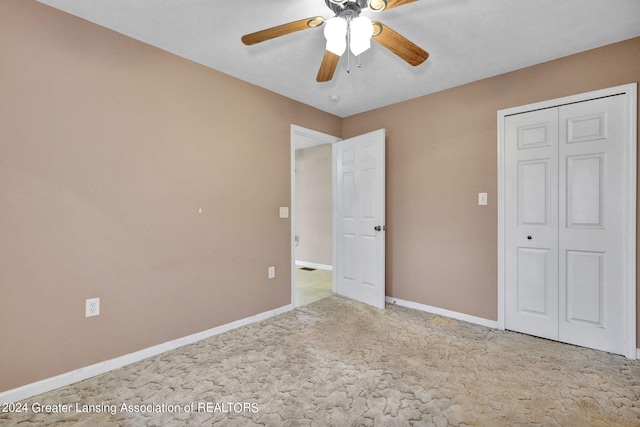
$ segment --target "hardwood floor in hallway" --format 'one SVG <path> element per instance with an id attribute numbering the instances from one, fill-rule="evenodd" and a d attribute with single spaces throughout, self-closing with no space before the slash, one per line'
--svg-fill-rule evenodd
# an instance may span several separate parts
<path id="1" fill-rule="evenodd" d="M 329 296 L 333 295 L 332 282 L 332 271 L 328 270 L 314 269 L 310 269 L 300 266 L 296 266 L 295 278 L 296 284 L 296 306 L 302 306 Z"/>

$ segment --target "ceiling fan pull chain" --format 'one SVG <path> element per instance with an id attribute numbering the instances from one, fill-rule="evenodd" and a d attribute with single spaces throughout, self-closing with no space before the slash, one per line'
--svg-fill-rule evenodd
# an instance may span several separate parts
<path id="1" fill-rule="evenodd" d="M 349 47 L 351 43 L 350 24 L 351 19 L 348 16 L 346 20 L 347 22 L 347 47 Z M 350 50 L 351 49 L 347 48 L 347 72 L 349 75 L 350 71 Z"/>

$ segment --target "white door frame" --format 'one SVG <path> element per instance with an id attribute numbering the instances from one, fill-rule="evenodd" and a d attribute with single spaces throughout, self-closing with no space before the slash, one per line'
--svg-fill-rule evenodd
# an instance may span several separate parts
<path id="1" fill-rule="evenodd" d="M 291 306 L 296 307 L 295 282 L 295 244 L 296 208 L 295 191 L 296 187 L 295 178 L 296 149 L 301 149 L 326 144 L 332 144 L 332 217 L 333 229 L 332 236 L 333 258 L 332 260 L 334 268 L 336 264 L 336 215 L 335 211 L 336 203 L 336 149 L 335 144 L 343 139 L 293 124 L 291 126 L 291 143 L 290 166 L 291 188 L 290 217 L 291 230 L 290 235 L 291 257 Z M 332 280 L 333 292 L 336 292 L 335 274 Z"/>
<path id="2" fill-rule="evenodd" d="M 505 194 L 504 121 L 506 116 L 536 110 L 585 101 L 592 99 L 616 95 L 624 95 L 626 100 L 625 111 L 628 126 L 626 130 L 628 143 L 625 148 L 626 175 L 625 192 L 627 194 L 625 227 L 627 239 L 625 247 L 625 305 L 624 309 L 625 339 L 625 357 L 635 359 L 640 357 L 636 348 L 636 228 L 637 178 L 637 83 L 629 84 L 521 106 L 497 111 L 498 161 L 498 329 L 505 329 L 506 300 L 505 295 L 506 287 L 505 264 L 505 221 L 506 211 Z"/>

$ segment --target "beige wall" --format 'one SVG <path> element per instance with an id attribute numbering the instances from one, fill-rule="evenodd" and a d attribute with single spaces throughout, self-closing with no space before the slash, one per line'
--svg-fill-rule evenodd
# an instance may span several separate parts
<path id="1" fill-rule="evenodd" d="M 332 193 L 332 147 L 329 143 L 296 151 L 296 175 L 295 179 L 296 187 L 296 234 L 299 239 L 299 243 L 295 250 L 295 260 L 319 264 L 332 265 L 332 246 L 333 242 L 332 227 L 333 198 Z"/>
<path id="2" fill-rule="evenodd" d="M 341 119 L 240 81 L 29 0 L 1 0 L 0 5 L 0 323 L 0 392 L 289 304 L 290 300 L 290 222 L 278 218 L 278 207 L 290 205 L 290 127 L 291 123 L 333 134 L 341 132 Z M 84 318 L 84 300 L 101 297 L 101 316 Z M 267 280 L 267 267 L 276 265 L 277 279 Z"/>
<path id="3" fill-rule="evenodd" d="M 343 119 L 343 137 L 347 138 L 382 127 L 386 128 L 387 142 L 387 294 L 398 298 L 495 320 L 497 311 L 497 110 L 623 84 L 640 81 L 640 37 L 630 40 L 462 86 Z M 477 206 L 477 192 L 488 192 L 489 206 Z"/>

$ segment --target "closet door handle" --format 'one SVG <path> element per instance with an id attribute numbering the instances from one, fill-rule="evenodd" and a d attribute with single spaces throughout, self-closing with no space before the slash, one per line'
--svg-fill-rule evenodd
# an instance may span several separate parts
<path id="1" fill-rule="evenodd" d="M 527 238 L 528 240 L 532 240 L 532 236 L 530 235 L 528 235 Z"/>

